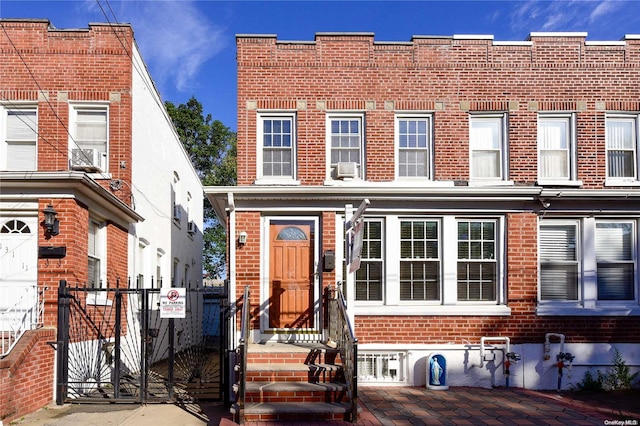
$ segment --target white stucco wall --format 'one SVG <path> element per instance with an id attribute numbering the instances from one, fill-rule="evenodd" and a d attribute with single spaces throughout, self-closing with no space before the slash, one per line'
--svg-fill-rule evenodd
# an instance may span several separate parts
<path id="1" fill-rule="evenodd" d="M 201 183 L 172 125 L 135 44 L 133 50 L 132 137 L 132 190 L 136 211 L 145 218 L 144 222 L 133 225 L 130 235 L 130 258 L 129 270 L 132 277 L 143 274 L 146 280 L 145 287 L 149 287 L 148 277 L 153 276 L 156 282 L 156 268 L 158 253 L 162 253 L 161 264 L 163 286 L 170 286 L 175 262 L 177 262 L 176 283 L 185 282 L 185 268 L 189 271 L 188 281 L 202 285 L 203 211 L 203 191 Z M 179 222 L 173 219 L 172 184 L 174 188 L 176 204 L 182 206 L 183 214 Z M 188 221 L 194 222 L 197 231 L 192 234 L 187 232 Z M 145 261 L 140 261 L 140 246 L 141 241 L 146 246 L 142 252 Z M 174 183 L 175 176 L 179 177 L 178 183 Z"/>
<path id="2" fill-rule="evenodd" d="M 425 386 L 427 381 L 427 367 L 428 357 L 435 353 L 445 356 L 447 369 L 447 382 L 449 386 L 490 387 L 505 387 L 506 383 L 503 364 L 506 347 L 502 343 L 491 344 L 492 350 L 485 349 L 485 361 L 481 363 L 479 342 L 461 345 L 379 345 L 363 344 L 358 346 L 359 354 L 376 353 L 388 351 L 407 352 L 407 362 L 404 367 L 408 380 L 400 385 Z M 563 390 L 574 388 L 584 379 L 584 374 L 589 370 L 596 378 L 598 369 L 604 373 L 611 367 L 616 348 L 620 353 L 622 358 L 631 369 L 632 373 L 640 370 L 640 346 L 633 344 L 613 344 L 603 343 L 589 344 L 564 344 L 564 352 L 568 352 L 575 356 L 572 367 L 563 371 L 561 386 Z M 510 386 L 539 390 L 551 390 L 558 388 L 558 369 L 556 365 L 556 356 L 560 350 L 560 343 L 551 343 L 549 353 L 549 359 L 545 361 L 544 340 L 538 344 L 511 344 L 509 350 L 521 355 L 521 360 L 510 368 Z M 378 386 L 382 383 L 370 383 Z"/>

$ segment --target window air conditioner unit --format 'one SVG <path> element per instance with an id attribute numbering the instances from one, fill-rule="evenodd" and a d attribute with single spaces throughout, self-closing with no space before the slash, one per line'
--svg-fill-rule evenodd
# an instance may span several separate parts
<path id="1" fill-rule="evenodd" d="M 181 221 L 182 215 L 182 211 L 180 205 L 176 204 L 173 207 L 173 219 L 178 222 Z"/>
<path id="2" fill-rule="evenodd" d="M 355 178 L 357 175 L 357 164 L 354 162 L 339 162 L 336 167 L 336 177 L 340 179 L 347 178 Z"/>
<path id="3" fill-rule="evenodd" d="M 72 149 L 72 157 L 71 161 L 73 170 L 83 170 L 87 172 L 96 172 L 104 169 L 103 160 L 104 154 L 96 149 Z"/>
<path id="4" fill-rule="evenodd" d="M 187 225 L 187 232 L 190 234 L 195 234 L 196 232 L 196 226 L 194 222 L 193 221 L 189 221 Z"/>

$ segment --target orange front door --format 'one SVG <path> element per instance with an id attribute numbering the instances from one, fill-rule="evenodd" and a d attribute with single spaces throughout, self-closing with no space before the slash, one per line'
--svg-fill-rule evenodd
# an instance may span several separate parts
<path id="1" fill-rule="evenodd" d="M 270 269 L 269 328 L 291 328 L 296 329 L 313 327 L 313 300 L 314 296 L 313 287 L 313 236 L 311 223 L 306 222 L 279 222 L 270 224 Z"/>

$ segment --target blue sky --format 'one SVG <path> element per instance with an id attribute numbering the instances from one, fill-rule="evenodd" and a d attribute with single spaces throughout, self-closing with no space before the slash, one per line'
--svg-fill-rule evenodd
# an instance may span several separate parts
<path id="1" fill-rule="evenodd" d="M 57 28 L 87 28 L 90 22 L 115 22 L 132 24 L 137 42 L 162 98 L 176 104 L 185 103 L 192 95 L 202 102 L 205 111 L 231 128 L 236 130 L 236 81 L 235 34 L 276 34 L 280 40 L 299 40 L 312 41 L 316 32 L 373 32 L 377 41 L 409 41 L 413 35 L 488 34 L 501 41 L 524 40 L 531 32 L 548 31 L 576 31 L 588 33 L 588 40 L 620 40 L 626 34 L 640 34 L 640 0 L 565 0 L 427 1 L 255 1 L 127 0 L 80 0 L 70 1 L 0 0 L 0 18 L 47 18 Z"/>

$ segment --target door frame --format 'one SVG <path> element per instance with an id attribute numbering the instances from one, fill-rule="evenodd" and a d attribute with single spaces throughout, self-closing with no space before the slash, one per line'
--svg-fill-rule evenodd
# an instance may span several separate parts
<path id="1" fill-rule="evenodd" d="M 319 268 L 321 236 L 319 228 L 319 216 L 263 216 L 261 226 L 261 257 L 262 261 L 260 267 L 260 334 L 259 341 L 321 341 L 323 336 L 322 320 L 321 316 L 322 308 L 322 293 L 320 289 Z M 312 273 L 313 279 L 312 283 L 313 299 L 313 321 L 314 327 L 310 329 L 302 329 L 292 333 L 284 329 L 269 329 L 270 269 L 270 243 L 271 239 L 270 226 L 273 222 L 286 223 L 298 223 L 303 222 L 310 225 L 313 236 Z"/>

